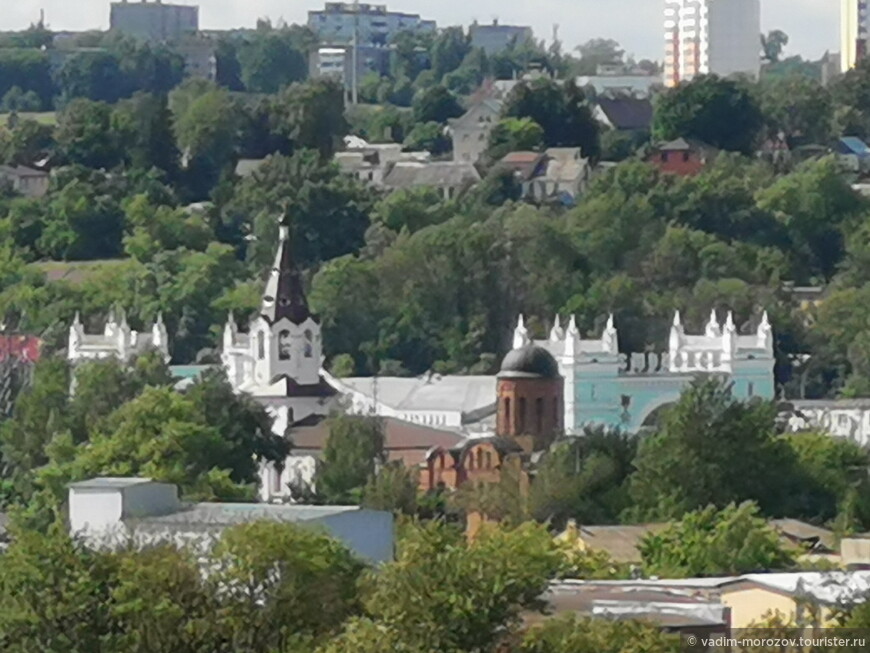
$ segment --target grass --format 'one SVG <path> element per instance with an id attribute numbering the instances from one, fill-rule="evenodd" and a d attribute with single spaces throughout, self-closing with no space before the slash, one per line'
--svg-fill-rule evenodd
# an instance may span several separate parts
<path id="1" fill-rule="evenodd" d="M 46 279 L 51 282 L 62 281 L 75 285 L 81 284 L 96 276 L 114 268 L 119 268 L 129 263 L 129 259 L 110 259 L 106 260 L 74 261 L 65 262 L 61 261 L 43 261 L 32 263 L 31 266 L 46 275 Z"/>
<path id="2" fill-rule="evenodd" d="M 52 126 L 56 125 L 57 121 L 56 112 L 24 112 L 18 113 L 19 119 L 23 119 L 34 120 L 39 123 Z M 0 113 L 0 127 L 6 128 L 9 113 Z"/>

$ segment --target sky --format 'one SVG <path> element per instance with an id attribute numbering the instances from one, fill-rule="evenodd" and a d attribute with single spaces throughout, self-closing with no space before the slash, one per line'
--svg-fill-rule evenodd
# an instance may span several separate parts
<path id="1" fill-rule="evenodd" d="M 475 20 L 490 23 L 496 17 L 503 23 L 531 25 L 539 38 L 551 38 L 554 24 L 559 24 L 560 39 L 568 49 L 591 38 L 601 37 L 617 39 L 628 53 L 640 58 L 660 59 L 662 55 L 662 16 L 663 0 L 368 0 L 378 4 L 387 4 L 391 9 L 415 13 L 437 20 L 439 25 L 468 24 Z M 825 51 L 838 49 L 839 2 L 835 0 L 762 0 L 762 31 L 777 29 L 785 31 L 791 38 L 786 54 L 799 54 L 817 60 Z M 47 23 L 54 30 L 81 30 L 108 27 L 109 0 L 0 0 L 4 6 L 0 14 L 0 31 L 22 29 L 38 19 L 40 8 L 45 10 Z M 324 2 L 311 0 L 199 0 L 201 28 L 216 29 L 253 26 L 259 16 L 304 24 L 309 9 L 321 8 Z M 180 4 L 197 4 L 192 0 L 174 0 Z"/>

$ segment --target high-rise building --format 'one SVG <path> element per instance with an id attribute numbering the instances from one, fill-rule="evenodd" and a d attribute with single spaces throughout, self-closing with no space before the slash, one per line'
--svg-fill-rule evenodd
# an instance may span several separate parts
<path id="1" fill-rule="evenodd" d="M 318 35 L 322 44 L 332 46 L 341 44 L 350 45 L 355 41 L 360 45 L 386 46 L 396 34 L 403 31 L 434 32 L 436 28 L 435 21 L 422 19 L 420 15 L 389 11 L 385 5 L 378 5 L 344 2 L 327 2 L 323 10 L 309 11 L 308 27 Z"/>
<path id="2" fill-rule="evenodd" d="M 841 0 L 841 69 L 844 73 L 852 68 L 867 55 L 868 47 L 868 35 L 870 35 L 870 12 L 868 12 L 868 0 Z"/>
<path id="3" fill-rule="evenodd" d="M 496 54 L 507 49 L 514 42 L 521 44 L 534 38 L 532 28 L 527 26 L 501 25 L 496 18 L 491 25 L 474 23 L 469 29 L 472 48 L 481 48 L 489 55 Z"/>
<path id="4" fill-rule="evenodd" d="M 672 87 L 699 74 L 716 74 L 722 76 L 741 74 L 757 78 L 760 72 L 761 52 L 760 36 L 761 32 L 760 9 L 760 0 L 665 0 L 665 84 Z"/>
<path id="5" fill-rule="evenodd" d="M 150 42 L 174 41 L 199 32 L 199 6 L 163 4 L 160 0 L 153 2 L 140 1 L 134 2 L 123 1 L 111 3 L 110 26 L 112 30 Z"/>

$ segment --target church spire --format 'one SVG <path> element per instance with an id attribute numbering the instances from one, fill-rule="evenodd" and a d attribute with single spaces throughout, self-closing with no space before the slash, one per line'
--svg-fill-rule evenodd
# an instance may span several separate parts
<path id="1" fill-rule="evenodd" d="M 289 233 L 289 227 L 282 224 L 279 228 L 279 244 L 274 263 L 271 270 L 264 294 L 261 309 L 261 314 L 271 325 L 285 318 L 298 325 L 303 323 L 311 316 L 305 295 L 303 284 L 300 272 L 296 265 Z"/>

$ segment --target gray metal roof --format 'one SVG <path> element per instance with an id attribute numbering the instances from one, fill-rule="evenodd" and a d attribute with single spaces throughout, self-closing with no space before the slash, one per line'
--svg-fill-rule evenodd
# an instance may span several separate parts
<path id="1" fill-rule="evenodd" d="M 131 520 L 138 525 L 169 526 L 187 527 L 192 526 L 211 526 L 222 527 L 259 521 L 272 521 L 288 523 L 296 523 L 316 520 L 344 513 L 361 510 L 358 506 L 324 506 L 256 504 L 252 503 L 198 503 L 187 505 L 172 514 L 147 517 Z"/>
<path id="2" fill-rule="evenodd" d="M 67 486 L 70 488 L 79 489 L 121 489 L 154 482 L 149 478 L 102 477 L 71 483 Z"/>

